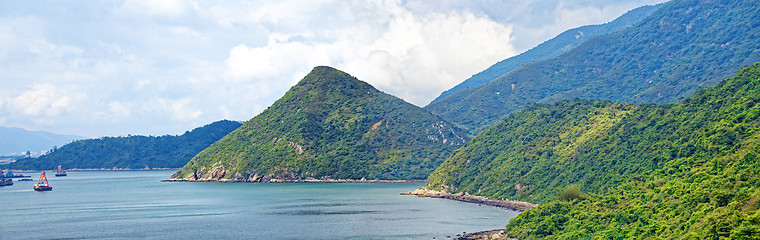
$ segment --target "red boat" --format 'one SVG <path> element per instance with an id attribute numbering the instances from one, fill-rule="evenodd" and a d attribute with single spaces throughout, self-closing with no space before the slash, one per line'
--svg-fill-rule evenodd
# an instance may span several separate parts
<path id="1" fill-rule="evenodd" d="M 34 190 L 37 191 L 51 191 L 52 189 L 51 185 L 50 187 L 49 185 L 46 176 L 46 172 L 42 170 L 38 183 L 34 186 Z"/>
<path id="2" fill-rule="evenodd" d="M 13 182 L 11 178 L 5 177 L 2 170 L 0 170 L 0 186 L 4 186 L 13 185 Z"/>

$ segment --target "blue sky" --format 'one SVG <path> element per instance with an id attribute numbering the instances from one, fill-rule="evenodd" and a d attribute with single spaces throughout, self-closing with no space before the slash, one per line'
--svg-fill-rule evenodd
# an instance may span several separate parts
<path id="1" fill-rule="evenodd" d="M 101 1 L 0 1 L 0 74 L 0 126 L 15 127 L 94 137 L 104 136 L 181 134 L 185 131 L 221 119 L 246 121 L 268 107 L 314 67 L 320 65 L 333 66 L 368 82 L 379 89 L 419 106 L 424 106 L 440 93 L 496 62 L 524 51 L 570 28 L 607 22 L 638 6 L 658 3 L 664 0 L 528 0 L 358 1 L 319 0 L 309 1 L 254 1 L 105 0 Z"/>

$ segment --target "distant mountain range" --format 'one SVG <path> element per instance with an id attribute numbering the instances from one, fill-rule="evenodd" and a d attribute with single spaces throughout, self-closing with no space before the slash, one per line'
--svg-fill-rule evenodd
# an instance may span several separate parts
<path id="1" fill-rule="evenodd" d="M 0 126 L 0 156 L 9 155 L 24 155 L 27 151 L 39 154 L 40 152 L 52 150 L 55 147 L 59 147 L 78 139 L 83 139 L 86 137 L 71 135 L 64 135 L 43 131 L 31 131 L 19 128 L 4 127 Z"/>
<path id="2" fill-rule="evenodd" d="M 540 204 L 510 220 L 505 230 L 506 235 L 519 239 L 756 239 L 760 233 L 760 104 L 760 3 L 756 0 L 718 1 L 690 0 L 672 0 L 639 23 L 623 31 L 590 39 L 572 50 L 555 58 L 527 64 L 483 85 L 460 91 L 429 105 L 427 109 L 479 134 L 463 147 L 455 151 L 427 180 L 426 188 L 456 194 L 471 194 L 497 199 L 521 200 Z"/>
<path id="3" fill-rule="evenodd" d="M 221 120 L 192 130 L 181 135 L 147 136 L 105 137 L 94 139 L 80 140 L 64 145 L 45 155 L 35 158 L 25 158 L 10 164 L 10 168 L 36 170 L 54 169 L 60 164 L 66 169 L 76 168 L 81 169 L 109 169 L 116 168 L 131 169 L 178 168 L 184 165 L 199 152 L 243 124 L 235 121 Z"/>
<path id="4" fill-rule="evenodd" d="M 476 74 L 450 89 L 445 91 L 430 103 L 435 102 L 459 91 L 470 88 L 479 86 L 497 78 L 519 67 L 532 62 L 553 58 L 565 53 L 576 47 L 587 40 L 597 36 L 617 32 L 634 25 L 660 8 L 663 4 L 658 4 L 639 7 L 630 11 L 610 22 L 602 24 L 584 26 L 568 30 L 549 40 L 548 40 L 537 46 L 516 56 L 503 60 Z"/>
<path id="5" fill-rule="evenodd" d="M 524 239 L 546 238 L 559 239 L 584 239 L 605 236 L 617 236 L 621 238 L 700 239 L 749 239 L 760 235 L 760 187 L 760 74 L 760 62 L 713 87 L 701 90 L 677 104 L 648 104 L 636 105 L 597 100 L 565 100 L 550 105 L 544 104 L 531 105 L 483 132 L 445 161 L 428 179 L 427 187 L 457 193 L 465 192 L 495 198 L 508 198 L 540 203 L 538 207 L 530 210 L 511 220 L 507 228 L 509 236 Z"/>
<path id="6" fill-rule="evenodd" d="M 735 73 L 740 68 L 760 61 L 760 13 L 755 0 L 725 1 L 674 0 L 666 3 L 655 12 L 630 28 L 611 34 L 598 36 L 557 57 L 527 64 L 482 85 L 462 90 L 428 105 L 424 108 L 475 134 L 493 125 L 508 115 L 531 103 L 548 103 L 564 99 L 581 98 L 596 98 L 634 103 L 667 103 L 687 97 L 699 89 L 711 86 Z"/>
<path id="7" fill-rule="evenodd" d="M 171 178 L 198 181 L 252 181 L 291 180 L 312 178 L 319 179 L 424 179 L 455 149 L 461 147 L 469 139 L 465 133 L 444 120 L 420 108 L 380 91 L 348 74 L 329 67 L 316 67 L 270 107 L 197 155 Z"/>

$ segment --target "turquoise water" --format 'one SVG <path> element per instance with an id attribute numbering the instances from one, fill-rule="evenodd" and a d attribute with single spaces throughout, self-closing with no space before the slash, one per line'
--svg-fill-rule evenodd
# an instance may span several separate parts
<path id="1" fill-rule="evenodd" d="M 449 200 L 403 196 L 398 193 L 422 187 L 422 183 L 385 184 L 285 183 L 219 183 L 159 182 L 170 176 L 174 171 L 94 171 L 90 172 L 69 172 L 67 177 L 48 176 L 53 192 L 36 192 L 32 189 L 40 173 L 32 173 L 33 182 L 19 182 L 15 178 L 13 186 L 0 187 L 0 202 L 2 209 L 0 220 L 0 239 L 134 239 L 381 239 L 445 239 L 461 233 L 503 228 L 517 212 L 499 208 Z"/>

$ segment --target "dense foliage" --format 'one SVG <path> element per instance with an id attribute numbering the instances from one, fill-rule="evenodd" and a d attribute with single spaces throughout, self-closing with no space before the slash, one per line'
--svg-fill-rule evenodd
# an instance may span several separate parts
<path id="1" fill-rule="evenodd" d="M 460 149 L 429 177 L 428 187 L 460 192 L 470 192 L 497 198 L 505 197 L 543 203 L 538 207 L 527 211 L 510 221 L 507 229 L 510 236 L 522 239 L 544 238 L 571 239 L 598 237 L 614 239 L 637 238 L 744 239 L 757 238 L 760 232 L 760 111 L 760 62 L 713 87 L 701 90 L 679 104 L 643 104 L 639 106 L 591 100 L 562 101 L 552 105 L 534 105 L 487 130 Z"/>
<path id="2" fill-rule="evenodd" d="M 617 32 L 622 30 L 635 24 L 651 14 L 662 6 L 662 4 L 643 6 L 632 10 L 612 21 L 604 24 L 584 26 L 568 30 L 551 39 L 546 41 L 531 49 L 520 54 L 498 62 L 485 70 L 476 74 L 450 89 L 443 92 L 435 99 L 431 103 L 444 98 L 462 90 L 482 85 L 491 81 L 521 66 L 533 62 L 553 58 L 567 52 L 576 47 L 585 41 L 596 36 Z"/>
<path id="3" fill-rule="evenodd" d="M 174 178 L 215 180 L 228 179 L 239 181 L 260 181 L 264 178 L 297 179 L 309 178 L 372 179 L 424 179 L 455 149 L 462 146 L 468 140 L 465 133 L 431 113 L 397 98 L 379 91 L 370 85 L 338 70 L 328 67 L 317 67 L 265 111 L 248 121 L 241 127 L 203 151 L 177 173 Z"/>
<path id="4" fill-rule="evenodd" d="M 509 114 L 529 104 L 538 102 L 546 103 L 579 97 L 638 103 L 666 103 L 687 97 L 698 89 L 715 85 L 718 81 L 729 77 L 739 69 L 760 60 L 760 3 L 756 0 L 718 1 L 708 0 L 674 0 L 664 4 L 660 9 L 637 24 L 620 32 L 593 38 L 557 58 L 527 64 L 481 86 L 464 90 L 428 105 L 426 109 L 457 125 L 475 133 L 495 124 Z"/>
<path id="5" fill-rule="evenodd" d="M 55 169 L 60 165 L 67 169 L 75 168 L 82 169 L 100 169 L 123 168 L 134 169 L 157 168 L 179 168 L 186 164 L 190 159 L 202 150 L 240 126 L 242 123 L 233 121 L 221 120 L 196 129 L 178 136 L 167 135 L 163 136 L 139 136 L 117 137 L 104 137 L 96 139 L 79 140 L 55 149 L 51 149 L 51 153 L 35 158 L 25 158 L 9 165 L 14 169 L 32 169 L 36 170 Z"/>

